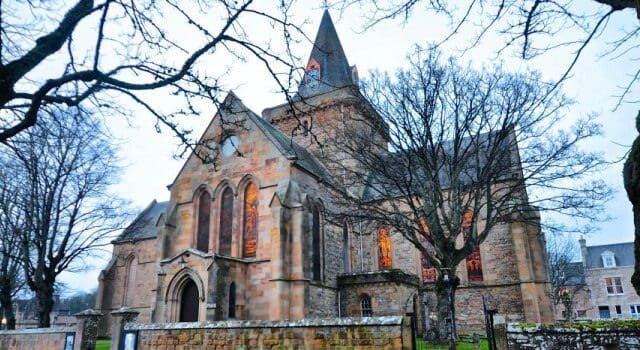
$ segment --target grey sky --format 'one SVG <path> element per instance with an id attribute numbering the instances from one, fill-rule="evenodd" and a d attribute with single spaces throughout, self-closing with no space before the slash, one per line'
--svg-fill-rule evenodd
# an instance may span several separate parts
<path id="1" fill-rule="evenodd" d="M 616 61 L 598 59 L 605 47 L 601 43 L 611 39 L 614 32 L 624 25 L 637 25 L 636 15 L 626 12 L 618 15 L 601 38 L 587 49 L 584 56 L 574 70 L 573 77 L 564 85 L 564 91 L 577 101 L 571 115 L 578 117 L 593 112 L 598 113 L 605 132 L 604 136 L 589 145 L 601 151 L 611 160 L 618 159 L 624 155 L 636 135 L 634 120 L 638 107 L 627 103 L 614 111 L 619 86 L 626 83 L 633 68 L 628 56 Z M 152 117 L 141 111 L 130 118 L 130 125 L 121 118 L 108 119 L 108 125 L 121 145 L 121 154 L 125 168 L 120 183 L 115 189 L 120 195 L 130 200 L 138 208 L 142 209 L 154 198 L 161 202 L 170 196 L 166 186 L 172 181 L 185 159 L 173 159 L 179 147 L 177 141 L 168 130 L 156 134 Z M 366 76 L 369 70 L 375 69 L 392 71 L 405 63 L 405 57 L 415 44 L 426 45 L 440 40 L 447 35 L 447 22 L 440 18 L 426 15 L 418 10 L 406 25 L 395 21 L 384 22 L 361 34 L 363 20 L 355 8 L 342 15 L 333 10 L 332 15 L 344 49 L 350 63 L 357 65 L 361 78 Z M 259 114 L 263 109 L 283 102 L 284 98 L 275 92 L 276 86 L 257 61 L 241 64 L 231 60 L 223 63 L 231 69 L 226 82 L 249 107 Z M 587 237 L 588 245 L 633 241 L 633 224 L 630 205 L 624 192 L 621 173 L 622 163 L 618 162 L 600 175 L 618 192 L 607 206 L 607 213 L 614 218 L 599 225 L 600 231 Z M 540 70 L 546 79 L 557 79 L 569 63 L 570 56 L 567 51 L 552 52 L 525 64 L 508 53 L 496 60 L 493 49 L 501 45 L 503 39 L 489 37 L 482 45 L 468 52 L 461 60 L 478 66 L 500 62 L 506 70 L 513 71 L 528 67 Z M 73 290 L 88 290 L 96 287 L 98 271 L 107 264 L 107 259 L 95 261 L 96 268 L 82 273 L 64 274 L 63 279 Z M 304 27 L 307 35 L 313 38 L 322 14 L 321 7 L 304 8 L 300 5 L 296 17 L 310 19 Z M 200 134 L 216 112 L 213 106 L 208 113 L 186 123 L 193 126 L 195 134 Z M 446 48 L 445 53 L 456 54 L 455 47 L 462 47 L 471 33 L 461 33 Z M 295 48 L 304 62 L 311 48 L 311 43 L 305 41 Z"/>

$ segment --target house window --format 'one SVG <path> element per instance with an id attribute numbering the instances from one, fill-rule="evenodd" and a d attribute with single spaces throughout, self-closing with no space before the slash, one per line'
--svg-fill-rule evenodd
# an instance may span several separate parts
<path id="1" fill-rule="evenodd" d="M 313 280 L 317 281 L 321 279 L 321 252 L 322 254 L 321 245 L 321 233 L 320 212 L 318 206 L 314 205 L 312 208 L 312 274 Z"/>
<path id="2" fill-rule="evenodd" d="M 620 305 L 615 305 L 616 316 L 617 318 L 621 318 L 622 316 L 622 309 Z"/>
<path id="3" fill-rule="evenodd" d="M 611 317 L 610 313 L 609 306 L 599 306 L 599 318 L 604 319 L 610 319 Z"/>
<path id="4" fill-rule="evenodd" d="M 392 261 L 391 240 L 386 227 L 381 227 L 378 231 L 378 257 L 379 269 L 390 269 L 392 266 Z"/>
<path id="5" fill-rule="evenodd" d="M 478 282 L 483 281 L 483 273 L 480 250 L 479 245 L 476 245 L 466 259 L 466 263 L 468 278 L 469 282 Z M 466 211 L 463 216 L 462 230 L 464 239 L 469 239 L 472 232 L 473 224 L 473 212 L 470 211 Z"/>
<path id="6" fill-rule="evenodd" d="M 370 296 L 366 294 L 362 294 L 360 298 L 361 317 L 372 317 L 372 309 L 371 300 Z"/>
<path id="7" fill-rule="evenodd" d="M 208 192 L 204 191 L 200 196 L 198 202 L 198 219 L 196 247 L 198 250 L 206 253 L 208 252 L 209 244 L 210 219 L 211 203 L 211 198 Z"/>
<path id="8" fill-rule="evenodd" d="M 229 289 L 229 301 L 228 312 L 229 318 L 236 318 L 236 287 L 235 282 L 232 282 Z"/>
<path id="9" fill-rule="evenodd" d="M 608 296 L 609 295 L 614 295 L 623 294 L 622 278 L 620 277 L 608 277 L 606 278 L 605 279 L 605 284 Z"/>
<path id="10" fill-rule="evenodd" d="M 244 200 L 244 216 L 243 257 L 255 257 L 257 249 L 257 225 L 258 213 L 259 193 L 258 186 L 252 182 L 246 186 Z"/>
<path id="11" fill-rule="evenodd" d="M 630 309 L 631 317 L 640 319 L 640 304 L 633 304 L 635 305 L 630 305 Z"/>
<path id="12" fill-rule="evenodd" d="M 606 252 L 602 254 L 603 267 L 608 268 L 616 267 L 615 255 L 613 253 L 609 252 Z"/>
<path id="13" fill-rule="evenodd" d="M 233 225 L 233 201 L 234 203 L 233 193 L 231 189 L 227 187 L 222 193 L 221 201 L 219 239 L 219 246 L 218 250 L 219 254 L 230 256 L 231 254 L 232 229 Z"/>

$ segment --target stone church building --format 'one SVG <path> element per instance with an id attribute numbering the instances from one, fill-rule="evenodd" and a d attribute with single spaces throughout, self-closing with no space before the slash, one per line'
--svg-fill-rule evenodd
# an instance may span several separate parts
<path id="1" fill-rule="evenodd" d="M 96 309 L 105 314 L 125 306 L 137 310 L 141 322 L 181 322 L 237 319 L 260 320 L 401 315 L 416 309 L 424 325 L 435 307 L 430 296 L 436 271 L 424 265 L 419 252 L 398 234 L 384 228 L 371 229 L 337 224 L 324 216 L 324 208 L 334 205 L 335 194 L 342 185 L 328 167 L 317 144 L 329 144 L 337 128 L 346 121 L 355 126 L 363 118 L 380 118 L 359 90 L 356 67 L 349 65 L 329 14 L 325 10 L 303 81 L 293 104 L 287 103 L 264 110 L 260 116 L 248 109 L 236 95 L 229 94 L 201 137 L 212 150 L 219 152 L 217 164 L 205 164 L 195 155 L 190 156 L 169 187 L 169 202 L 152 202 L 113 243 L 113 257 L 100 275 Z M 552 304 L 549 299 L 544 237 L 537 226 L 520 222 L 504 222 L 498 226 L 485 242 L 460 267 L 462 281 L 456 296 L 459 329 L 483 329 L 482 296 L 490 296 L 498 302 L 498 316 L 510 321 L 544 322 L 553 320 Z M 221 120 L 232 121 L 235 127 L 221 129 Z M 371 141 L 385 143 L 385 135 L 377 135 Z M 104 329 L 109 329 L 110 320 L 107 316 Z"/>

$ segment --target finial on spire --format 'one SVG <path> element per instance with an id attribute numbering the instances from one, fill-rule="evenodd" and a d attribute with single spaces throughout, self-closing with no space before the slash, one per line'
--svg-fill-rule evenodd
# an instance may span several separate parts
<path id="1" fill-rule="evenodd" d="M 323 6 L 324 10 L 328 10 L 329 8 L 328 0 L 324 0 L 323 2 L 324 4 Z"/>

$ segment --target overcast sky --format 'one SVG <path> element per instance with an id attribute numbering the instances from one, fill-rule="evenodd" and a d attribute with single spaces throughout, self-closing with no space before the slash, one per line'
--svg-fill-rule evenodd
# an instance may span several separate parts
<path id="1" fill-rule="evenodd" d="M 601 151 L 611 160 L 619 159 L 624 155 L 636 135 L 634 124 L 637 106 L 626 104 L 614 111 L 618 87 L 629 79 L 628 75 L 637 64 L 627 57 L 616 61 L 604 60 L 599 58 L 605 47 L 601 43 L 611 39 L 617 30 L 624 25 L 638 25 L 634 13 L 626 12 L 618 16 L 599 40 L 589 47 L 573 72 L 573 77 L 564 85 L 564 91 L 577 102 L 572 111 L 572 116 L 578 117 L 594 112 L 600 115 L 605 135 L 589 145 Z M 177 141 L 167 130 L 160 134 L 155 131 L 153 118 L 141 111 L 133 114 L 128 123 L 120 118 L 107 119 L 108 126 L 119 143 L 124 169 L 120 183 L 115 189 L 118 194 L 131 201 L 136 208 L 141 209 L 154 199 L 161 201 L 168 200 L 169 193 L 166 187 L 176 175 L 184 160 L 173 158 L 179 149 Z M 440 40 L 447 35 L 447 21 L 416 11 L 406 25 L 395 21 L 384 22 L 362 33 L 363 20 L 356 8 L 341 15 L 332 10 L 332 16 L 349 62 L 357 66 L 362 79 L 372 69 L 392 71 L 404 64 L 406 56 L 415 44 L 426 45 Z M 263 109 L 284 102 L 283 96 L 275 93 L 276 86 L 257 61 L 244 64 L 230 61 L 222 63 L 231 69 L 225 85 L 233 89 L 249 108 L 260 114 Z M 600 175 L 617 191 L 613 200 L 607 204 L 607 213 L 613 220 L 599 224 L 600 231 L 586 237 L 588 244 L 602 244 L 633 241 L 633 225 L 630 205 L 626 199 L 621 176 L 622 163 L 618 162 Z M 570 56 L 565 52 L 551 53 L 526 63 L 508 54 L 496 59 L 493 49 L 502 43 L 500 38 L 489 38 L 482 45 L 466 54 L 461 60 L 469 62 L 475 66 L 498 63 L 511 72 L 531 67 L 540 70 L 546 79 L 557 79 L 569 63 Z M 97 286 L 97 274 L 107 263 L 106 258 L 95 262 L 96 268 L 82 273 L 65 274 L 62 279 L 72 291 L 89 290 Z M 303 28 L 313 39 L 323 12 L 322 7 L 300 8 L 295 14 L 300 19 L 308 18 L 308 22 Z M 213 106 L 208 113 L 188 122 L 199 135 L 216 112 Z M 462 46 L 470 37 L 462 32 L 447 48 L 445 53 L 457 54 L 454 48 Z M 311 49 L 311 42 L 302 42 L 296 49 L 305 62 Z"/>

